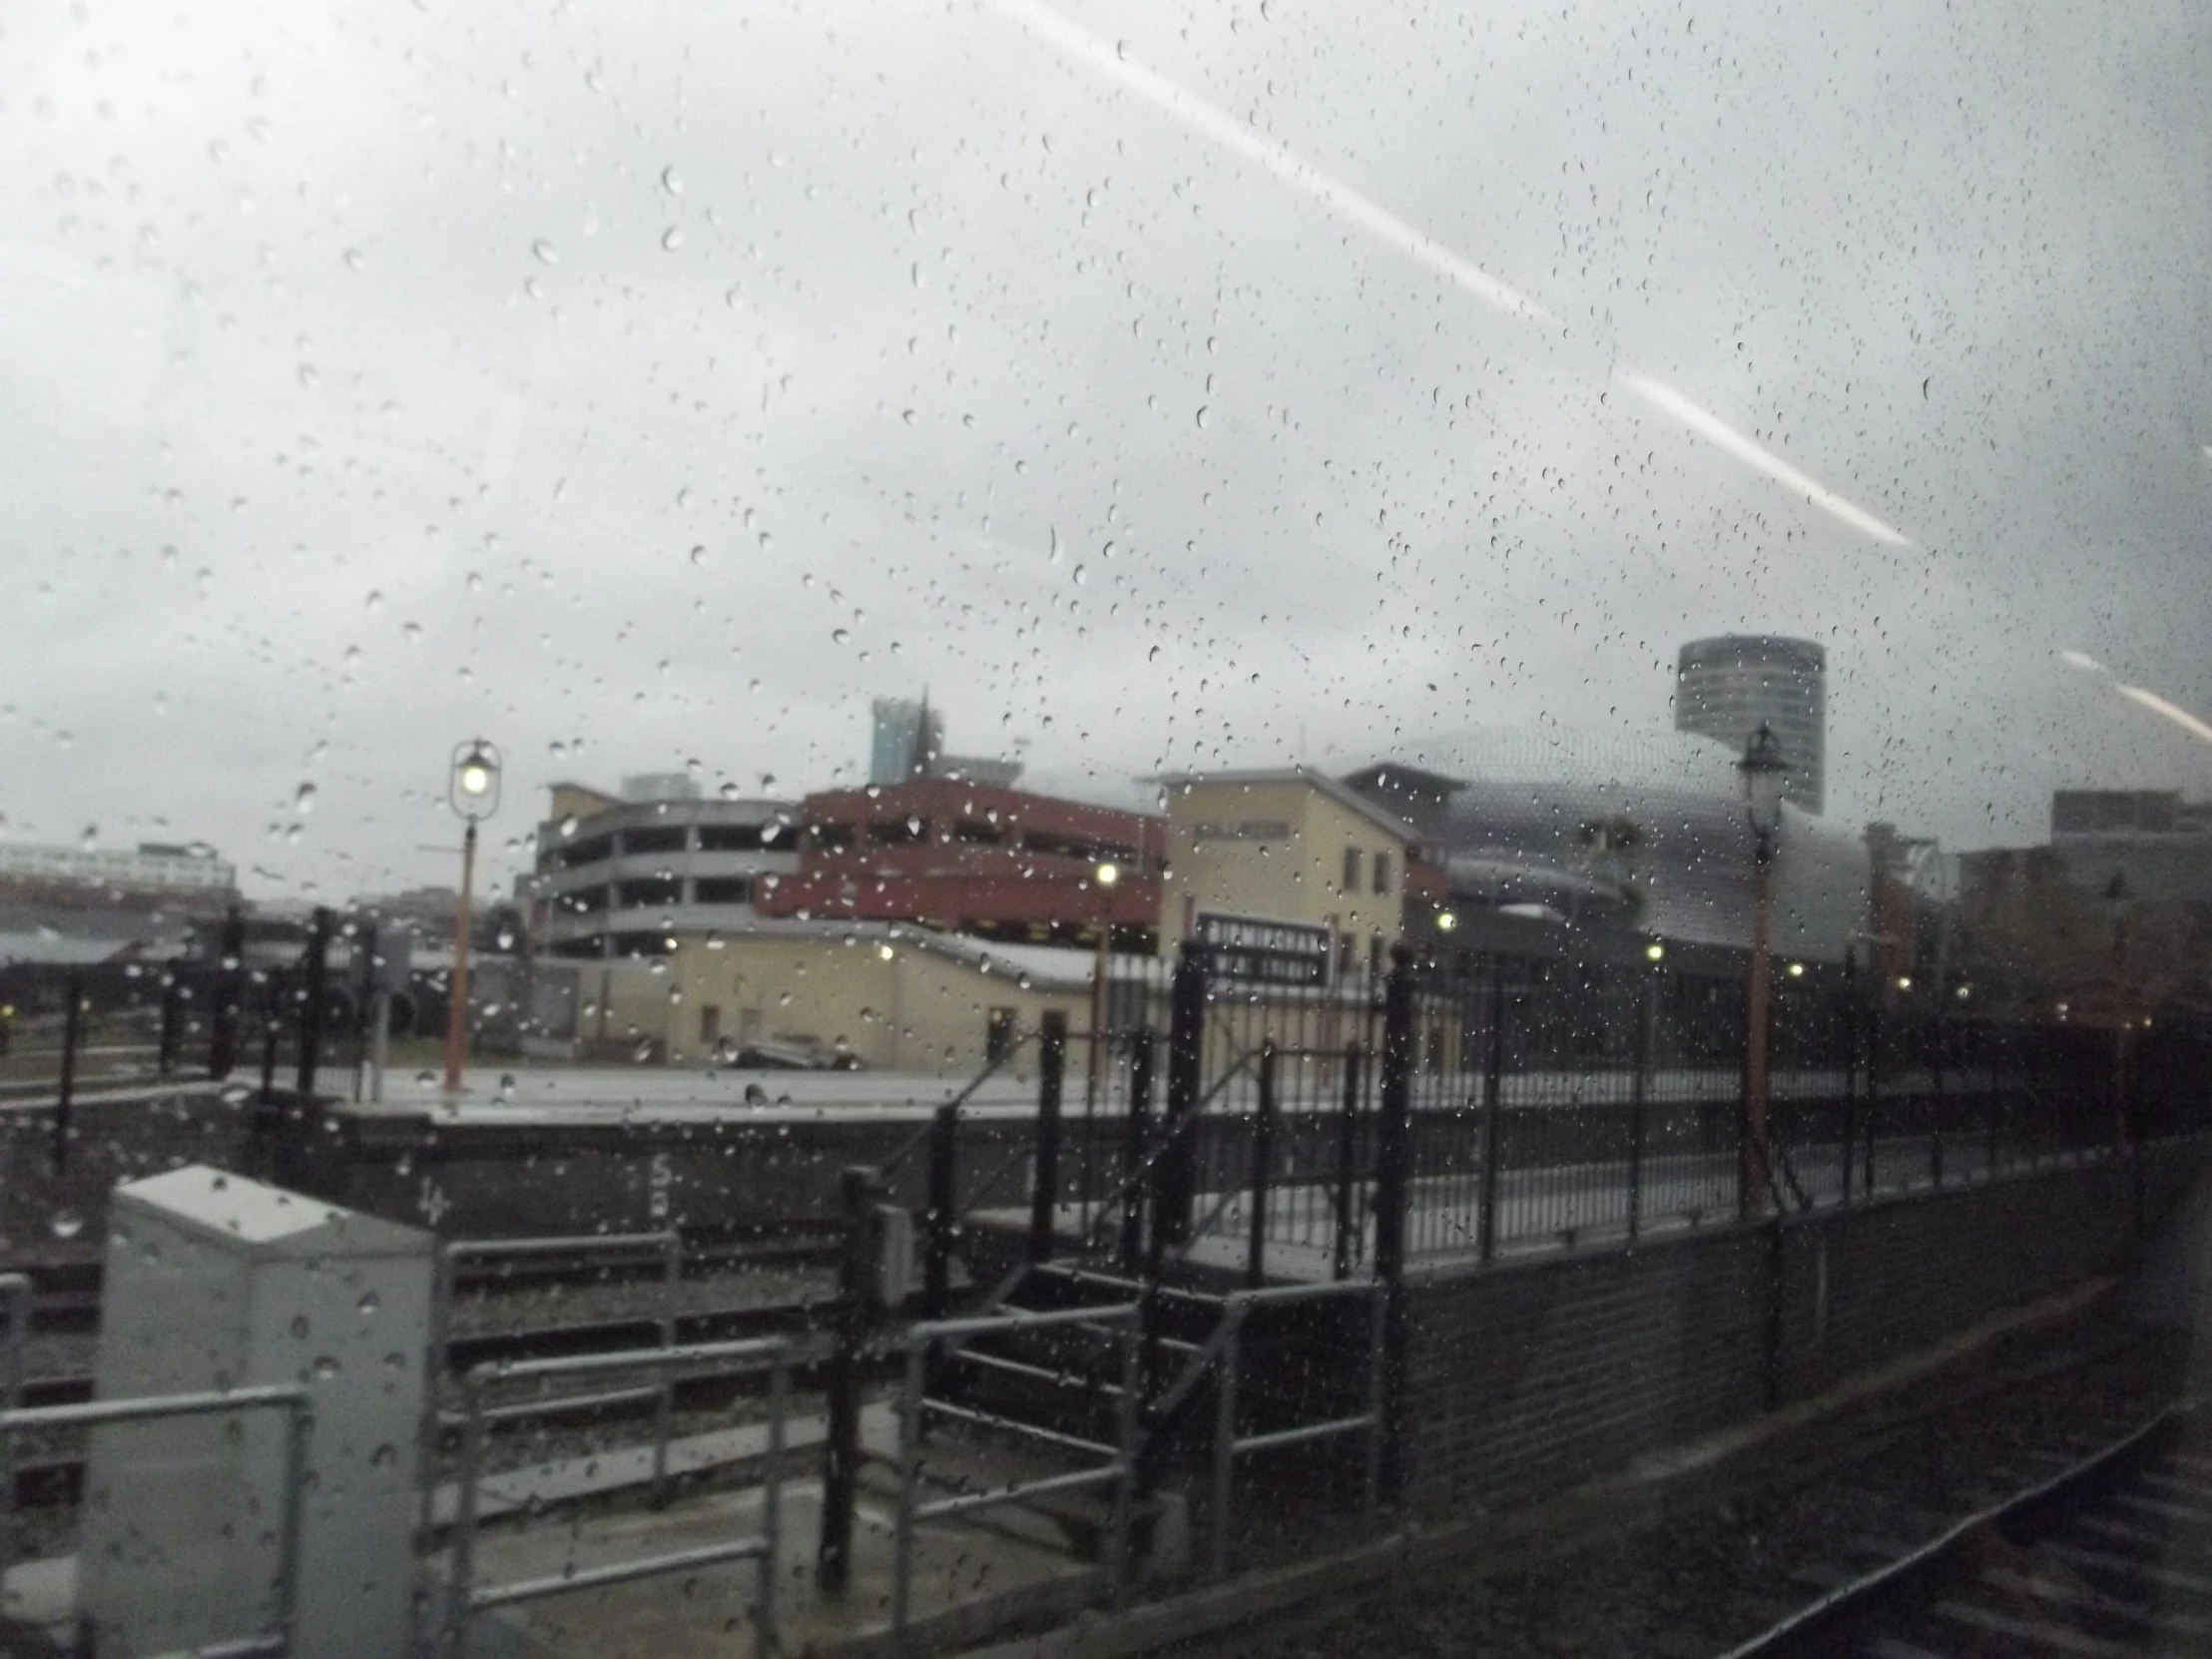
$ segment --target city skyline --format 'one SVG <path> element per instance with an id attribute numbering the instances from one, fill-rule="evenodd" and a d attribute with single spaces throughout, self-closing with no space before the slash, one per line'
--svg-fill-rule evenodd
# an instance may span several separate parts
<path id="1" fill-rule="evenodd" d="M 2027 30 L 1878 11 L 1830 23 L 1824 54 L 1793 54 L 1787 21 L 1741 7 L 1719 26 L 1761 73 L 1730 72 L 1662 14 L 1485 16 L 1442 58 L 1413 18 L 1205 17 L 1142 4 L 1107 21 L 1091 6 L 694 19 L 680 40 L 645 18 L 579 16 L 561 54 L 532 54 L 530 28 L 415 12 L 392 23 L 244 6 L 207 18 L 33 4 L 15 26 L 0 187 L 23 235 L 0 262 L 0 423 L 18 460 L 0 554 L 32 577 L 1 627 L 0 834 L 38 840 L 208 839 L 263 890 L 342 894 L 441 874 L 443 752 L 476 731 L 507 748 L 515 801 L 562 773 L 684 767 L 755 793 L 847 781 L 872 692 L 927 684 L 968 751 L 1029 739 L 1034 776 L 1266 765 L 1482 725 L 1660 725 L 1679 640 L 1754 629 L 1817 639 L 1832 655 L 1831 814 L 1899 821 L 1962 846 L 2025 839 L 2055 787 L 2206 786 L 2212 603 L 2201 580 L 2211 389 L 2194 342 L 2212 229 L 2171 204 L 2212 162 L 2200 97 L 2212 43 L 2173 17 L 2108 40 L 2093 19 L 2050 5 Z M 2031 97 L 2049 61 L 2077 66 L 2057 120 Z M 494 868 L 524 823 L 511 803 L 487 842 Z"/>

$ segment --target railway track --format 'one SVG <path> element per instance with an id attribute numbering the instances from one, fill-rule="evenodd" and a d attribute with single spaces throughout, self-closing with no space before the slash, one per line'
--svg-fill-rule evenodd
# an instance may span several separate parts
<path id="1" fill-rule="evenodd" d="M 782 1267 L 826 1266 L 834 1263 L 839 1246 L 835 1231 L 827 1227 L 795 1227 L 765 1231 L 757 1229 L 685 1235 L 684 1271 L 687 1279 Z M 457 1296 L 570 1286 L 649 1285 L 659 1283 L 661 1269 L 658 1261 L 613 1259 L 578 1254 L 460 1263 L 454 1280 Z M 31 1278 L 33 1290 L 32 1332 L 45 1335 L 85 1335 L 98 1331 L 103 1267 L 97 1257 L 77 1260 L 0 1267 L 0 1273 L 19 1272 Z"/>
<path id="2" fill-rule="evenodd" d="M 1887 1659 L 1982 1659 L 1986 1656 L 2063 1655 L 2075 1659 L 2133 1659 L 2137 1655 L 2212 1654 L 2212 1427 L 2193 1405 L 2176 1405 L 2100 1443 L 1924 1543 L 1864 1571 L 1840 1566 L 1801 1576 L 1830 1584 L 1819 1600 L 1730 1651 L 1724 1659 L 1837 1659 L 1848 1654 Z"/>
<path id="3" fill-rule="evenodd" d="M 652 1304 L 660 1288 L 659 1267 L 553 1257 L 470 1266 L 456 1278 L 457 1299 L 498 1299 L 577 1286 L 636 1285 L 639 1310 L 595 1318 L 529 1323 L 454 1334 L 446 1348 L 446 1373 L 453 1379 L 479 1365 L 659 1346 L 663 1330 Z M 842 1305 L 836 1297 L 801 1295 L 778 1303 L 685 1310 L 674 1321 L 677 1344 L 699 1344 L 784 1335 L 805 1336 L 827 1330 Z M 99 1328 L 100 1264 L 84 1261 L 26 1268 L 35 1285 L 31 1332 L 40 1335 L 89 1335 Z M 686 1251 L 687 1279 L 766 1268 L 819 1266 L 830 1259 L 834 1237 L 814 1232 L 717 1241 Z M 16 1504 L 25 1510 L 73 1505 L 83 1492 L 84 1457 L 77 1452 L 19 1455 L 15 1468 Z M 714 1409 L 765 1385 L 763 1378 L 749 1375 L 689 1379 L 676 1384 L 673 1403 L 680 1409 Z M 20 1397 L 25 1407 L 81 1403 L 94 1397 L 94 1376 L 75 1372 L 25 1379 Z M 590 1409 L 567 1408 L 566 1421 L 607 1421 L 653 1413 L 651 1400 L 612 1398 Z M 816 1367 L 795 1367 L 794 1379 L 804 1385 Z"/>

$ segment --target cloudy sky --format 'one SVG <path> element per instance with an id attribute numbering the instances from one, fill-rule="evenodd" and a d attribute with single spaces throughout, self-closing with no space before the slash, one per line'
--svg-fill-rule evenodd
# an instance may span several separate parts
<path id="1" fill-rule="evenodd" d="M 495 846 L 514 869 L 549 780 L 697 766 L 707 787 L 794 793 L 854 778 L 871 694 L 929 689 L 962 752 L 1016 752 L 1058 780 L 1360 753 L 1417 755 L 1423 735 L 1475 726 L 1664 726 L 1675 646 L 1735 627 L 1809 634 L 1832 653 L 1831 809 L 1981 844 L 2039 838 L 2053 785 L 2211 786 L 2212 550 L 2212 15 L 2194 0 L 1966 7 L 1901 0 L 1815 12 L 1750 4 L 1376 6 L 1348 0 L 804 0 L 796 5 L 16 2 L 0 18 L 0 836 L 208 839 L 238 859 L 258 893 L 338 895 L 451 876 L 442 772 L 452 743 L 481 731 L 512 761 Z"/>

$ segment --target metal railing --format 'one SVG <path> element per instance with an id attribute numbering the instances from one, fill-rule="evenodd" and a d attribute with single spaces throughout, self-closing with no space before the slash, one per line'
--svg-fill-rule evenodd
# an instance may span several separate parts
<path id="1" fill-rule="evenodd" d="M 1225 1577 L 1229 1570 L 1236 1460 L 1241 1456 L 1362 1432 L 1368 1437 L 1362 1507 L 1363 1523 L 1372 1523 L 1380 1505 L 1385 1425 L 1385 1333 L 1387 1286 L 1373 1278 L 1243 1291 L 1230 1295 L 1219 1333 L 1218 1380 L 1213 1450 L 1210 1568 L 1214 1578 Z M 1308 1303 L 1345 1296 L 1365 1296 L 1370 1304 L 1367 1410 L 1358 1413 L 1242 1435 L 1237 1432 L 1243 1329 L 1254 1309 Z"/>
<path id="2" fill-rule="evenodd" d="M 1115 1492 L 1107 1556 L 1109 1601 L 1118 1606 L 1129 1576 L 1131 1519 L 1135 1501 L 1138 1399 L 1140 1388 L 1140 1304 L 1133 1303 L 1036 1313 L 1020 1312 L 913 1324 L 891 1341 L 906 1352 L 899 1412 L 897 1517 L 895 1526 L 890 1628 L 894 1639 L 901 1638 L 910 1624 L 916 1526 L 924 1522 L 1054 1493 L 1112 1485 Z M 926 1396 L 925 1383 L 941 1346 L 955 1347 L 986 1336 L 1078 1326 L 1121 1327 L 1121 1375 L 1116 1407 L 1116 1444 L 1106 1444 Z M 922 1416 L 928 1410 L 992 1430 L 1045 1441 L 1059 1448 L 1103 1453 L 1107 1460 L 1078 1470 L 925 1500 L 919 1495 Z"/>
<path id="3" fill-rule="evenodd" d="M 781 1542 L 781 1490 L 794 1344 L 787 1338 L 769 1338 L 671 1348 L 635 1350 L 513 1363 L 489 1363 L 471 1369 L 462 1380 L 464 1436 L 455 1521 L 448 1544 L 448 1574 L 439 1633 L 440 1652 L 460 1654 L 472 1619 L 486 1610 L 566 1593 L 744 1560 L 758 1563 L 754 1608 L 759 1654 L 777 1652 L 777 1560 Z M 475 1551 L 482 1469 L 489 1414 L 484 1395 L 496 1383 L 639 1372 L 655 1374 L 664 1388 L 679 1375 L 696 1376 L 762 1369 L 770 1371 L 769 1437 L 763 1472 L 763 1507 L 759 1532 L 721 1542 L 494 1584 L 476 1582 Z"/>
<path id="4" fill-rule="evenodd" d="M 299 1384 L 255 1386 L 74 1404 L 10 1409 L 0 1413 L 0 1441 L 11 1447 L 16 1434 L 25 1430 L 90 1427 L 105 1424 L 281 1408 L 288 1413 L 277 1538 L 278 1552 L 275 1582 L 275 1628 L 193 1647 L 193 1659 L 246 1659 L 271 1655 L 293 1659 L 298 1592 L 301 1509 L 307 1477 L 307 1442 L 312 1424 L 309 1389 Z"/>
<path id="5" fill-rule="evenodd" d="M 25 1368 L 25 1352 L 30 1332 L 33 1286 L 28 1276 L 18 1273 L 0 1274 L 0 1305 L 4 1305 L 6 1325 L 5 1347 L 0 1347 L 0 1414 L 11 1414 L 21 1407 Z M 15 1432 L 0 1433 L 0 1573 L 4 1573 L 14 1560 L 16 1497 Z"/>
<path id="6" fill-rule="evenodd" d="M 681 1236 L 672 1229 L 646 1233 L 450 1241 L 438 1250 L 434 1262 L 424 1382 L 419 1529 L 426 1540 L 433 1530 L 436 1454 L 442 1430 L 459 1422 L 444 1406 L 443 1380 L 452 1339 L 451 1314 L 456 1288 L 456 1266 L 461 1260 L 494 1261 L 577 1255 L 585 1258 L 635 1256 L 658 1252 L 666 1300 L 658 1320 L 662 1349 L 675 1348 L 678 1294 L 683 1264 Z M 485 1408 L 487 1420 L 542 1415 L 566 1409 L 584 1410 L 651 1397 L 656 1401 L 652 1494 L 657 1502 L 665 1496 L 673 1403 L 673 1382 L 664 1376 L 653 1386 L 513 1402 Z"/>

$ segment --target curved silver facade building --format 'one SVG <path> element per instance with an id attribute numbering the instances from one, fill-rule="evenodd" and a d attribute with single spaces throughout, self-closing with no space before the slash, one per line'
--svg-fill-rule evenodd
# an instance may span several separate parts
<path id="1" fill-rule="evenodd" d="M 1623 928 L 1682 943 L 1743 949 L 1752 941 L 1757 887 L 1752 835 L 1733 749 L 1695 734 L 1546 729 L 1457 733 L 1416 742 L 1403 751 L 1403 767 L 1422 769 L 1416 789 L 1432 784 L 1427 811 L 1412 808 L 1392 785 L 1386 763 L 1354 782 L 1414 822 L 1421 836 L 1442 849 L 1450 903 L 1546 915 L 1570 926 Z M 1840 963 L 1854 932 L 1866 925 L 1869 873 L 1867 848 L 1858 833 L 1786 804 L 1774 875 L 1774 946 L 1785 956 Z"/>
<path id="2" fill-rule="evenodd" d="M 1739 755 L 1760 724 L 1770 725 L 1790 767 L 1784 792 L 1786 801 L 1818 817 L 1825 809 L 1825 767 L 1826 660 L 1824 647 L 1811 641 L 1766 635 L 1725 635 L 1689 642 L 1678 653 L 1675 729 L 1719 740 Z"/>

